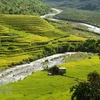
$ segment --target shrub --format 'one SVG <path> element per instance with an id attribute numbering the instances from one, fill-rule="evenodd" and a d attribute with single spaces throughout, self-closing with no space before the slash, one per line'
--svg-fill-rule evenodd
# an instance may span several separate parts
<path id="1" fill-rule="evenodd" d="M 59 73 L 59 68 L 56 66 L 52 67 L 47 71 L 53 75 L 58 75 Z"/>

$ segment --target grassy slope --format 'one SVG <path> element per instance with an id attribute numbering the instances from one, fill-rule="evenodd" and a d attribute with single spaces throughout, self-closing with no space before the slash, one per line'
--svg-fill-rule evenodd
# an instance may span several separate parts
<path id="1" fill-rule="evenodd" d="M 31 15 L 29 14 L 34 15 L 42 15 L 47 13 L 51 10 L 50 9 L 46 4 L 41 2 L 41 0 L 0 0 L 0 13 L 5 14 L 22 14 L 26 15 L 24 14 Z"/>
<path id="2" fill-rule="evenodd" d="M 21 62 L 22 60 L 25 64 L 25 60 L 31 57 L 35 59 L 40 58 L 43 56 L 43 46 L 45 46 L 48 44 L 52 45 L 52 44 L 56 45 L 57 44 L 62 44 L 69 40 L 74 41 L 78 40 L 79 41 L 83 41 L 86 39 L 82 37 L 76 36 L 74 35 L 77 33 L 85 32 L 81 30 L 76 30 L 72 28 L 74 27 L 69 25 L 71 24 L 57 23 L 51 23 L 55 26 L 53 26 L 42 19 L 41 20 L 39 17 L 29 16 L 19 16 L 12 15 L 14 16 L 8 15 L 4 15 L 0 16 L 0 38 L 1 42 L 0 55 L 0 70 L 3 69 L 13 62 L 14 63 Z M 99 71 L 100 70 L 99 65 L 100 67 L 100 59 L 94 57 L 93 59 L 84 60 L 75 62 L 74 63 L 76 63 L 76 66 L 72 67 L 70 67 L 71 63 L 73 66 L 73 61 L 68 63 L 69 67 L 65 64 L 61 65 L 67 68 L 67 75 L 71 77 L 60 76 L 54 76 L 56 77 L 48 76 L 47 77 L 47 72 L 38 72 L 28 77 L 24 80 L 17 83 L 13 83 L 0 87 L 0 99 L 3 100 L 29 100 L 33 99 L 38 100 L 66 100 L 64 99 L 70 100 L 70 96 L 69 89 L 72 85 L 76 84 L 76 79 L 77 78 L 83 79 L 86 79 L 86 75 L 91 71 L 95 70 Z M 87 66 L 85 63 L 87 62 L 91 62 L 87 71 Z M 80 70 L 84 71 L 84 72 L 81 77 L 80 73 Z M 80 64 L 77 68 L 77 62 L 79 64 Z M 37 26 L 34 28 L 30 28 L 34 26 Z M 92 67 L 93 64 L 93 66 L 95 65 L 97 67 Z M 74 75 L 76 78 L 72 78 Z M 42 27 L 44 30 L 41 31 Z M 11 19 L 14 21 L 9 21 Z M 89 33 L 91 32 L 86 32 Z M 72 35 L 69 34 L 74 34 Z"/>
<path id="3" fill-rule="evenodd" d="M 46 45 L 51 43 L 52 42 L 53 44 L 59 43 L 57 42 L 61 43 L 60 44 L 69 40 L 73 41 L 78 40 L 78 41 L 83 40 L 84 42 L 85 38 L 72 35 L 70 35 L 68 36 L 69 29 L 67 32 L 66 30 L 64 31 L 54 25 L 54 26 L 49 23 L 46 21 L 40 18 L 35 16 L 21 15 L 0 15 L 0 62 L 0 68 L 1 70 L 8 67 L 8 65 L 12 64 L 12 63 L 16 64 L 18 63 L 22 64 L 27 62 L 27 59 L 32 58 L 32 60 L 40 58 L 44 56 L 43 53 L 43 47 Z M 57 23 L 55 24 L 58 25 L 60 24 Z M 71 30 L 70 34 L 72 32 Z M 63 23 L 60 25 L 61 26 Z M 61 42 L 58 41 L 63 41 Z"/>
<path id="4" fill-rule="evenodd" d="M 57 30 L 50 24 L 44 20 L 40 18 L 35 16 L 31 16 L 15 15 L 1 15 L 0 18 L 0 62 L 1 60 L 0 65 L 1 66 L 0 68 L 3 69 L 3 67 L 8 67 L 7 65 L 11 64 L 12 63 L 16 63 L 22 61 L 31 57 L 34 55 L 33 59 L 34 58 L 37 58 L 37 54 L 42 53 L 43 49 L 41 44 L 39 45 L 36 44 L 41 42 L 45 42 L 49 41 L 51 38 L 58 37 L 64 35 L 61 31 L 56 32 Z M 56 35 L 54 37 L 54 33 L 55 31 Z"/>
<path id="5" fill-rule="evenodd" d="M 99 57 L 95 56 L 91 57 L 91 59 L 80 60 L 76 61 L 69 62 L 61 65 L 62 67 L 66 67 L 68 71 L 67 70 L 68 75 L 74 77 L 72 76 L 79 78 L 80 79 L 84 79 L 82 80 L 86 79 L 86 76 L 89 72 L 94 71 L 94 70 L 99 72 L 100 74 L 100 61 Z"/>
<path id="6" fill-rule="evenodd" d="M 54 29 L 55 28 L 44 20 L 36 16 L 21 15 L 1 15 L 0 19 L 2 20 L 0 20 L 1 24 L 2 24 L 10 28 L 14 28 L 13 29 L 27 32 L 34 33 L 47 32 Z"/>
<path id="7" fill-rule="evenodd" d="M 59 66 L 66 67 L 67 69 L 67 76 L 48 76 L 46 72 L 37 72 L 30 76 L 25 79 L 25 80 L 17 82 L 18 83 L 11 83 L 7 85 L 0 87 L 1 92 L 0 93 L 0 99 L 3 100 L 32 100 L 30 99 L 37 100 L 70 100 L 70 96 L 71 94 L 69 93 L 70 87 L 77 83 L 76 80 L 79 79 L 85 80 L 86 79 L 86 75 L 90 72 L 95 70 L 99 72 L 100 72 L 100 58 L 99 60 L 97 56 L 95 56 L 91 58 L 93 59 L 89 59 L 79 60 L 75 62 L 69 62 L 61 65 Z"/>
<path id="8" fill-rule="evenodd" d="M 63 9 L 65 10 L 60 14 L 56 16 L 58 18 L 71 21 L 82 22 L 91 24 L 95 25 L 100 26 L 100 21 L 99 17 L 100 19 L 100 15 L 99 11 L 94 11 L 82 10 L 70 8 L 65 8 L 67 9 Z"/>

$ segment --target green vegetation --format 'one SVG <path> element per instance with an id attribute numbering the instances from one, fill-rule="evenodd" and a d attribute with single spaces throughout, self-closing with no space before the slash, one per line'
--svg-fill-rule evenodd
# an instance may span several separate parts
<path id="1" fill-rule="evenodd" d="M 100 6 L 99 5 L 100 1 L 98 0 L 48 0 L 50 1 L 46 0 L 41 0 L 46 2 L 50 4 L 52 5 L 50 6 L 54 6 L 65 9 L 66 8 L 74 8 L 86 10 L 98 10 L 99 11 L 100 10 Z"/>
<path id="2" fill-rule="evenodd" d="M 63 30 L 61 31 L 65 32 L 71 36 L 72 34 L 72 37 L 76 36 L 75 37 L 77 36 L 79 38 L 74 39 L 76 38 L 70 38 L 71 39 L 79 40 L 80 37 L 80 40 L 86 40 L 86 38 L 91 38 L 100 39 L 100 33 L 93 32 L 89 31 L 87 27 L 75 22 L 69 21 L 67 21 L 63 20 L 65 21 L 61 20 L 63 21 L 57 22 L 53 23 L 55 22 L 50 23 L 52 24 L 57 28 L 60 30 Z"/>
<path id="3" fill-rule="evenodd" d="M 86 52 L 90 52 L 99 53 L 100 48 L 100 44 L 99 46 L 100 42 L 98 39 L 98 41 L 93 39 L 89 39 L 85 41 L 70 41 L 72 40 L 64 42 L 61 41 L 55 44 L 52 44 L 52 46 L 50 45 L 46 45 L 48 46 L 44 47 L 45 51 L 45 54 L 48 55 L 55 54 L 56 53 L 71 52 L 75 52 L 79 51 Z"/>
<path id="4" fill-rule="evenodd" d="M 19 100 L 17 99 L 26 100 L 34 99 L 37 100 L 48 100 L 46 99 L 53 100 L 70 100 L 71 96 L 70 89 L 72 86 L 77 84 L 77 80 L 78 81 L 80 82 L 84 80 L 85 82 L 87 74 L 93 71 L 94 70 L 99 72 L 100 74 L 100 60 L 98 56 L 94 56 L 90 58 L 92 59 L 87 59 L 79 60 L 75 62 L 68 62 L 59 66 L 64 67 L 66 67 L 67 71 L 66 75 L 64 76 L 54 75 L 56 76 L 49 76 L 48 77 L 47 72 L 42 71 L 40 72 L 32 73 L 34 74 L 26 78 L 22 81 L 20 81 L 16 83 L 11 83 L 7 85 L 3 86 L 0 87 L 0 99 L 3 100 L 10 99 Z"/>
<path id="5" fill-rule="evenodd" d="M 46 21 L 40 18 L 40 17 L 24 15 L 1 15 L 0 18 L 0 70 L 16 65 L 20 64 L 24 64 L 24 63 L 32 61 L 45 56 L 44 53 L 44 46 L 45 46 L 50 43 L 50 41 L 54 40 L 56 38 L 66 36 L 67 34 L 59 30 L 52 25 L 50 24 Z"/>
<path id="6" fill-rule="evenodd" d="M 80 26 L 77 30 L 77 26 L 73 26 L 69 23 L 59 22 L 55 23 L 51 22 L 49 23 L 46 21 L 40 18 L 35 16 L 21 15 L 1 15 L 0 18 L 0 70 L 20 64 L 23 64 L 41 58 L 45 56 L 51 55 L 57 53 L 67 52 L 74 51 L 78 51 L 99 52 L 100 45 L 99 47 L 100 40 L 97 40 L 99 38 L 98 34 L 94 33 L 92 33 L 86 29 Z M 91 39 L 87 41 L 86 41 L 87 39 L 90 34 L 93 39 L 92 35 L 95 36 L 96 41 Z M 91 42 L 91 46 L 90 44 Z"/>
<path id="7" fill-rule="evenodd" d="M 67 71 L 67 73 L 63 76 L 58 75 L 52 76 L 48 76 L 48 73 L 45 71 L 36 72 L 23 80 L 16 83 L 12 83 L 2 86 L 0 86 L 0 99 L 3 100 L 66 100 L 64 99 L 70 100 L 71 98 L 70 88 L 74 85 L 76 85 L 78 81 L 79 82 L 85 81 L 86 79 L 87 74 L 95 70 L 96 72 L 97 70 L 100 74 L 100 35 L 99 33 L 91 32 L 85 27 L 81 25 L 77 25 L 73 22 L 69 22 L 70 20 L 73 21 L 86 22 L 91 24 L 100 25 L 100 22 L 99 17 L 100 17 L 98 4 L 96 0 L 97 5 L 96 3 L 96 8 L 86 0 L 84 1 L 80 0 L 80 2 L 85 3 L 86 3 L 84 7 L 78 3 L 75 3 L 79 1 L 78 0 L 70 2 L 68 0 L 64 0 L 64 2 L 61 2 L 60 1 L 62 0 L 55 0 L 62 4 L 59 4 L 59 7 L 64 9 L 66 8 L 61 6 L 65 5 L 63 6 L 67 6 L 66 3 L 71 7 L 73 3 L 76 4 L 72 7 L 77 8 L 77 9 L 74 9 L 69 8 L 64 11 L 61 14 L 63 15 L 57 15 L 56 18 L 60 18 L 68 21 L 55 22 L 42 19 L 41 18 L 36 16 L 31 16 L 34 15 L 42 15 L 50 11 L 49 7 L 46 5 L 41 3 L 40 0 L 23 0 L 25 1 L 19 0 L 0 0 L 0 13 L 7 13 L 5 14 L 1 14 L 0 17 L 0 70 L 3 70 L 10 67 L 21 64 L 29 63 L 37 59 L 39 59 L 45 56 L 46 56 L 58 53 L 69 52 L 79 52 L 77 51 L 88 52 L 96 53 L 99 54 L 95 56 L 91 56 L 91 53 L 87 54 L 87 53 L 82 54 L 84 53 L 76 54 L 72 55 L 68 58 L 65 57 L 66 62 L 63 64 L 59 65 L 59 67 L 66 67 Z M 90 10 L 98 10 L 98 12 L 94 11 L 85 11 L 87 9 Z M 87 8 L 86 4 L 90 4 L 89 8 Z M 85 10 L 77 10 L 78 9 L 82 9 L 86 9 Z M 24 15 L 15 15 L 16 14 L 22 14 Z M 13 14 L 13 15 L 9 15 L 9 14 Z M 94 0 L 92 0 L 93 3 Z"/>
<path id="8" fill-rule="evenodd" d="M 100 26 L 100 18 L 99 20 L 100 16 L 100 13 L 98 11 L 94 11 L 80 10 L 72 8 L 66 8 L 68 9 L 64 9 L 64 10 L 61 14 L 57 15 L 56 14 L 56 18 L 59 18 L 60 19 L 72 21 L 79 22 L 87 23 L 95 25 Z"/>
<path id="9" fill-rule="evenodd" d="M 86 76 L 84 76 L 92 71 L 94 71 L 94 70 L 99 72 L 100 68 L 99 66 L 100 64 L 100 60 L 98 56 L 93 56 L 93 57 L 82 60 L 79 60 L 65 63 L 60 66 L 62 67 L 66 67 L 67 71 L 67 74 L 72 77 L 73 77 L 73 76 L 82 80 L 85 80 L 86 78 Z"/>
<path id="10" fill-rule="evenodd" d="M 57 14 L 55 18 L 66 20 L 70 21 L 81 22 L 87 23 L 98 26 L 100 27 L 100 18 L 99 20 L 100 16 L 100 12 L 99 14 L 100 10 L 100 6 L 99 5 L 100 1 L 98 0 L 48 0 L 50 1 L 46 0 L 41 0 L 49 4 L 53 7 L 59 8 L 60 9 L 64 11 L 58 15 Z"/>
<path id="11" fill-rule="evenodd" d="M 3 14 L 22 14 L 26 15 L 24 14 L 30 15 L 28 14 L 35 15 L 41 15 L 45 14 L 50 11 L 50 9 L 47 5 L 43 3 L 39 0 L 0 0 L 0 13 Z"/>
<path id="12" fill-rule="evenodd" d="M 54 27 L 44 20 L 36 16 L 33 16 L 29 15 L 31 16 L 23 15 L 1 15 L 0 19 L 1 19 L 0 23 L 10 28 L 12 28 L 16 30 L 28 32 L 32 33 L 36 33 L 39 34 L 37 33 L 47 32 L 54 29 Z"/>
<path id="13" fill-rule="evenodd" d="M 88 74 L 87 79 L 87 81 L 81 82 L 77 85 L 76 85 L 71 88 L 71 92 L 73 92 L 71 99 L 72 100 L 92 100 L 90 99 L 95 100 L 99 100 L 100 98 L 100 74 L 98 74 L 98 73 L 94 71 L 94 72 Z"/>

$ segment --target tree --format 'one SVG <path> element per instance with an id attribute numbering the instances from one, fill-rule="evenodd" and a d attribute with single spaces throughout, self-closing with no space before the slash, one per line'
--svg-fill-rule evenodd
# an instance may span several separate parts
<path id="1" fill-rule="evenodd" d="M 72 91 L 70 92 L 74 91 L 72 95 L 71 100 L 92 100 L 93 96 L 92 98 L 93 92 L 93 91 L 90 84 L 87 82 L 81 82 L 77 85 L 72 87 L 70 91 Z M 93 100 L 94 100 L 94 99 L 93 98 Z"/>
<path id="2" fill-rule="evenodd" d="M 100 100 L 100 74 L 99 74 L 95 71 L 93 72 L 88 74 L 88 81 L 91 85 L 94 90 L 96 95 L 95 94 L 95 99 L 93 100 Z"/>
<path id="3" fill-rule="evenodd" d="M 95 71 L 91 73 L 89 73 L 87 79 L 88 77 L 88 80 L 92 86 L 95 86 L 95 88 L 99 88 L 100 90 L 100 74 L 99 74 Z"/>
<path id="4" fill-rule="evenodd" d="M 50 74 L 51 72 L 52 74 L 53 75 L 58 75 L 59 73 L 59 68 L 56 66 L 52 67 L 49 69 Z"/>
<path id="5" fill-rule="evenodd" d="M 71 99 L 72 100 L 100 100 L 100 74 L 98 74 L 98 73 L 94 71 L 94 72 L 88 74 L 87 81 L 81 82 L 79 82 L 79 84 L 74 86 L 69 90 L 72 92 L 73 92 Z"/>
<path id="6" fill-rule="evenodd" d="M 42 15 L 48 13 L 50 11 L 50 7 L 46 4 L 41 2 L 41 0 L 0 0 L 0 13 L 5 14 L 26 14 L 37 15 L 35 14 L 39 15 L 37 14 Z"/>

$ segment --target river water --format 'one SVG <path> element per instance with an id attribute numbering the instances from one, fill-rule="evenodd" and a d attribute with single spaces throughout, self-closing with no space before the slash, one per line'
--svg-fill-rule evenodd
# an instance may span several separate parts
<path id="1" fill-rule="evenodd" d="M 57 19 L 53 18 L 53 16 L 54 16 L 61 13 L 62 11 L 62 10 L 54 8 L 52 8 L 52 11 L 54 11 L 50 13 L 39 17 L 44 18 L 46 18 L 52 21 L 60 21 Z"/>
<path id="2" fill-rule="evenodd" d="M 44 18 L 46 18 L 53 21 L 61 21 L 61 20 L 53 18 L 53 16 L 54 16 L 61 13 L 63 10 L 58 9 L 54 8 L 52 8 L 53 12 L 50 13 L 39 17 Z M 80 24 L 87 27 L 88 29 L 89 30 L 93 32 L 100 33 L 100 28 L 95 26 L 84 23 L 78 23 L 76 24 Z"/>
<path id="3" fill-rule="evenodd" d="M 21 65 L 10 68 L 4 71 L 1 71 L 0 74 L 0 85 L 9 84 L 7 83 L 13 82 L 17 82 L 18 80 L 22 80 L 26 77 L 30 75 L 34 72 L 41 70 L 42 70 L 46 67 L 49 66 L 47 67 L 52 67 L 52 66 L 61 64 L 65 62 L 64 58 L 66 57 L 67 58 L 73 54 L 76 54 L 73 52 L 69 52 L 61 54 L 56 54 L 51 56 L 45 57 L 41 59 L 34 61 L 28 64 Z M 53 8 L 51 9 L 55 12 L 51 13 L 41 16 L 41 18 L 45 18 L 50 17 L 47 19 L 51 20 L 56 21 L 62 21 L 57 19 L 51 18 L 57 14 L 61 13 L 63 11 L 55 8 Z M 87 24 L 83 23 L 78 23 L 80 24 L 88 27 L 89 30 L 92 31 L 100 33 L 100 28 Z"/>
<path id="4" fill-rule="evenodd" d="M 73 54 L 75 54 L 75 52 L 66 52 L 68 53 L 56 54 L 51 56 L 45 57 L 41 59 L 34 61 L 28 64 L 20 65 L 10 68 L 4 71 L 1 71 L 0 74 L 0 85 L 9 84 L 7 83 L 13 82 L 17 82 L 18 80 L 22 80 L 26 77 L 30 75 L 34 72 L 41 70 L 42 70 L 48 66 L 49 68 L 55 66 L 53 65 L 58 65 L 64 63 L 65 62 L 65 58 L 67 58 Z"/>
<path id="5" fill-rule="evenodd" d="M 95 26 L 83 23 L 80 23 L 80 24 L 88 27 L 88 31 L 89 30 L 93 32 L 100 33 L 100 28 Z"/>

